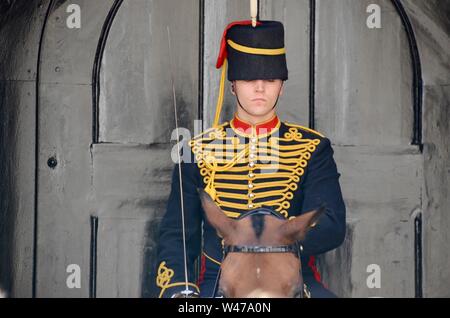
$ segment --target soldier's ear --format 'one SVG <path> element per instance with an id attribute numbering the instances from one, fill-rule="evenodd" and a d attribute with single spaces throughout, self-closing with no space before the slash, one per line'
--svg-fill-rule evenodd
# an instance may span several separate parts
<path id="1" fill-rule="evenodd" d="M 233 82 L 235 81 L 231 82 L 231 91 L 233 95 L 236 95 L 235 90 L 235 82 Z"/>
<path id="2" fill-rule="evenodd" d="M 228 237 L 233 234 L 236 228 L 236 221 L 226 216 L 226 215 L 216 204 L 209 195 L 209 194 L 204 191 L 204 189 L 198 188 L 198 191 L 203 209 L 205 212 L 207 220 L 218 232 L 220 236 L 224 238 Z"/>
<path id="3" fill-rule="evenodd" d="M 325 212 L 326 208 L 323 206 L 315 210 L 304 213 L 294 219 L 290 220 L 280 226 L 281 236 L 291 241 L 303 241 L 306 236 L 307 232 L 318 223 L 321 215 Z"/>

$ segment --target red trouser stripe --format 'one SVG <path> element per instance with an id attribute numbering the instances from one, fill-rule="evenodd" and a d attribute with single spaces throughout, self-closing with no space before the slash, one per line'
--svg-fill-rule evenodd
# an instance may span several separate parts
<path id="1" fill-rule="evenodd" d="M 313 271 L 314 277 L 320 284 L 321 282 L 321 276 L 315 264 L 315 256 L 310 256 L 309 260 L 308 265 L 311 269 Z"/>
<path id="2" fill-rule="evenodd" d="M 205 255 L 202 254 L 201 257 L 201 264 L 199 276 L 198 280 L 197 285 L 200 285 L 204 280 L 204 278 L 206 270 L 206 259 Z"/>

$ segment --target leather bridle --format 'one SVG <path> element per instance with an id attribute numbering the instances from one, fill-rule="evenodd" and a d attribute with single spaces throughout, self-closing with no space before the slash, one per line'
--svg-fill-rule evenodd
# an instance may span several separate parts
<path id="1" fill-rule="evenodd" d="M 224 245 L 224 257 L 226 257 L 228 253 L 292 253 L 300 259 L 300 250 L 298 242 L 290 245 L 270 246 L 259 246 L 237 245 Z M 274 216 L 279 219 L 286 220 L 283 216 L 277 212 L 271 209 L 267 208 L 260 208 L 243 213 L 236 219 L 243 219 L 250 216 L 255 215 L 270 215 Z"/>
<path id="2" fill-rule="evenodd" d="M 257 245 L 253 246 L 247 245 L 224 245 L 224 253 L 223 257 L 222 262 L 229 253 L 293 253 L 300 261 L 301 251 L 299 243 L 295 242 L 296 243 L 288 245 L 268 246 L 261 246 Z M 255 215 L 270 215 L 282 220 L 286 219 L 279 213 L 271 209 L 267 208 L 259 208 L 244 213 L 240 215 L 237 219 L 243 219 Z M 218 295 L 218 283 L 220 279 L 221 271 L 220 267 L 218 273 L 216 280 L 213 290 L 212 297 L 225 297 L 222 295 Z M 306 292 L 307 293 L 306 286 L 303 287 L 305 288 L 301 288 L 301 292 L 298 298 L 303 298 Z"/>

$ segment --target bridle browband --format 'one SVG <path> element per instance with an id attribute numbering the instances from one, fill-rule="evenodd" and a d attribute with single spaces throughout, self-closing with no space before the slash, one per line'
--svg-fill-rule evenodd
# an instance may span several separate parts
<path id="1" fill-rule="evenodd" d="M 230 246 L 224 246 L 224 252 L 226 256 L 229 253 L 294 253 L 298 257 L 299 250 L 296 243 L 291 245 L 273 246 L 242 246 L 238 245 Z"/>
<path id="2" fill-rule="evenodd" d="M 259 246 L 237 245 L 224 245 L 224 257 L 229 253 L 292 253 L 300 259 L 300 249 L 297 242 L 291 245 L 269 246 Z M 255 215 L 270 215 L 282 220 L 286 219 L 279 213 L 271 209 L 267 208 L 259 208 L 244 213 L 240 215 L 237 219 L 243 219 L 250 216 Z"/>

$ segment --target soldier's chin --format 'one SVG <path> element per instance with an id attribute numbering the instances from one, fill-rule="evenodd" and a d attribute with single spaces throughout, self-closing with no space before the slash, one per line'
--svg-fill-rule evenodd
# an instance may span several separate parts
<path id="1" fill-rule="evenodd" d="M 252 107 L 250 109 L 249 113 L 254 116 L 263 116 L 267 115 L 270 111 L 271 110 L 267 108 L 265 104 L 263 105 L 252 105 Z"/>
<path id="2" fill-rule="evenodd" d="M 252 107 L 256 109 L 266 109 L 267 107 L 267 102 L 265 101 L 253 101 L 252 103 Z"/>

